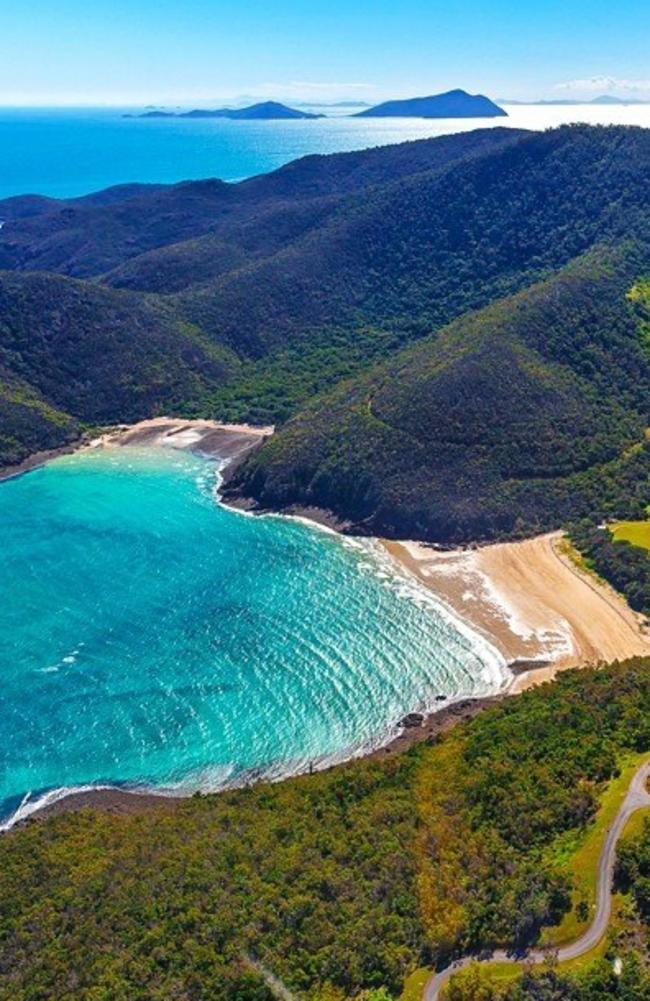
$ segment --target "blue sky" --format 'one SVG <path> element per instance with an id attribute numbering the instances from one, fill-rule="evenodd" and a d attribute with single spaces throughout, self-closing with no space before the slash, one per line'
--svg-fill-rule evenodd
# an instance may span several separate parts
<path id="1" fill-rule="evenodd" d="M 604 93 L 650 98 L 650 1 L 628 0 L 618 6 L 610 0 L 463 0 L 441 3 L 436 0 L 327 0 L 239 0 L 28 0 L 4 0 L 0 6 L 0 104 L 191 103 L 248 96 L 330 101 L 355 97 L 366 100 L 431 93 L 458 86 L 499 98 L 586 97 Z"/>

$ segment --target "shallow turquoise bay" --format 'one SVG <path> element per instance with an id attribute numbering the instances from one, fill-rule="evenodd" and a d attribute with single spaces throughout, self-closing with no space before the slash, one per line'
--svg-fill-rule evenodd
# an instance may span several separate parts
<path id="1" fill-rule="evenodd" d="M 188 789 L 217 788 L 252 774 L 275 777 L 381 742 L 405 712 L 433 705 L 437 694 L 457 697 L 494 691 L 502 683 L 506 669 L 496 650 L 452 620 L 419 585 L 400 575 L 374 543 L 345 540 L 289 518 L 244 516 L 217 504 L 218 465 L 203 457 L 161 447 L 78 452 L 0 486 L 0 817 L 6 821 L 27 797 L 32 804 L 47 791 L 88 784 L 119 784 Z"/>

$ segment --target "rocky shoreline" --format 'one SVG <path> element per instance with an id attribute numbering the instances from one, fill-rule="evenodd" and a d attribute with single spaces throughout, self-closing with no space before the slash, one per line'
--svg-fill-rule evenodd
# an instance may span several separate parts
<path id="1" fill-rule="evenodd" d="M 100 788 L 93 790 L 74 791 L 15 824 L 10 831 L 17 831 L 30 823 L 39 823 L 54 817 L 87 809 L 126 816 L 153 811 L 169 813 L 177 809 L 196 793 L 178 794 L 160 793 L 114 788 Z M 429 714 L 408 713 L 398 725 L 400 731 L 386 744 L 363 755 L 362 758 L 379 759 L 401 753 L 421 742 L 432 742 L 458 725 L 471 719 L 479 713 L 503 700 L 505 695 L 501 694 L 496 696 L 463 700 L 449 704 Z M 224 790 L 202 792 L 202 796 L 220 796 Z M 327 770 L 343 766 L 342 762 L 328 766 Z"/>

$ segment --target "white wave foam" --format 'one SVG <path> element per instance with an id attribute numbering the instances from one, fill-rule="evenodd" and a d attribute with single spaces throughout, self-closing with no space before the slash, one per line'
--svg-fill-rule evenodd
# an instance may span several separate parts
<path id="1" fill-rule="evenodd" d="M 114 788 L 108 785 L 85 785 L 72 787 L 61 787 L 50 790 L 35 799 L 31 799 L 31 791 L 26 793 L 17 809 L 10 816 L 7 820 L 0 824 L 0 832 L 7 832 L 18 823 L 26 819 L 37 812 L 69 796 L 81 793 Z"/>
<path id="2" fill-rule="evenodd" d="M 489 694 L 500 691 L 511 684 L 514 676 L 501 652 L 481 633 L 466 622 L 438 596 L 393 559 L 376 538 L 354 540 L 371 557 L 371 561 L 361 563 L 362 568 L 381 575 L 400 598 L 411 601 L 419 606 L 431 609 L 452 628 L 463 637 L 484 667 L 482 679 L 487 689 L 480 694 Z"/>
<path id="3" fill-rule="evenodd" d="M 514 675 L 508 666 L 507 660 L 488 638 L 461 618 L 456 612 L 405 568 L 398 564 L 383 547 L 377 538 L 344 535 L 332 528 L 303 515 L 290 515 L 279 512 L 266 512 L 260 515 L 230 507 L 221 500 L 220 491 L 224 470 L 231 460 L 226 459 L 219 461 L 214 495 L 218 504 L 248 517 L 276 518 L 295 521 L 312 530 L 317 530 L 335 538 L 346 548 L 364 552 L 371 557 L 371 564 L 361 563 L 361 568 L 371 571 L 387 583 L 400 597 L 432 610 L 452 628 L 464 638 L 484 667 L 482 680 L 486 688 L 475 694 L 488 695 L 505 690 L 513 683 Z M 431 711 L 436 705 L 426 707 L 426 711 Z"/>

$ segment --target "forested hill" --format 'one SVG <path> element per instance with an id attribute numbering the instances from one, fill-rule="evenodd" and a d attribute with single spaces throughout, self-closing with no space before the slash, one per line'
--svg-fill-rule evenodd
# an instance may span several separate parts
<path id="1" fill-rule="evenodd" d="M 237 245 L 243 241 L 239 227 L 253 219 L 258 227 L 264 227 L 258 215 L 273 208 L 291 213 L 293 203 L 322 197 L 332 199 L 373 186 L 386 184 L 423 171 L 437 171 L 510 144 L 526 133 L 520 130 L 496 128 L 348 153 L 308 156 L 292 162 L 274 172 L 233 184 L 214 179 L 184 182 L 174 185 L 122 185 L 83 197 L 64 201 L 29 194 L 0 201 L 0 267 L 15 270 L 50 270 L 76 277 L 100 276 L 148 251 L 165 247 L 209 233 Z M 197 279 L 188 271 L 184 284 L 192 284 Z M 318 225 L 321 214 L 316 206 L 313 221 Z"/>
<path id="2" fill-rule="evenodd" d="M 356 117 L 412 117 L 435 118 L 462 118 L 507 117 L 507 112 L 483 95 L 472 95 L 461 89 L 456 89 L 440 94 L 424 97 L 401 100 L 390 100 L 357 113 Z"/>
<path id="3" fill-rule="evenodd" d="M 33 197 L 0 203 L 0 265 L 12 272 L 0 278 L 0 401 L 4 415 L 0 462 L 14 461 L 43 444 L 67 438 L 81 425 L 164 412 L 281 424 L 308 407 L 259 458 L 255 477 L 247 468 L 239 484 L 265 503 L 318 501 L 373 529 L 460 538 L 524 531 L 590 507 L 596 500 L 591 484 L 574 492 L 573 476 L 590 477 L 638 439 L 646 417 L 645 360 L 626 293 L 648 270 L 642 242 L 650 226 L 650 131 L 636 128 L 572 126 L 537 134 L 491 129 L 354 153 L 302 159 L 275 172 L 234 185 L 213 180 L 169 186 L 127 186 L 63 204 Z M 409 347 L 426 340 L 413 365 L 438 365 L 438 331 L 454 322 L 439 344 L 472 342 L 442 373 L 414 390 L 407 377 Z M 515 296 L 541 282 L 557 333 L 553 347 L 523 328 L 519 317 L 529 300 Z M 613 263 L 591 263 L 600 276 L 583 297 L 578 278 L 558 277 L 571 263 L 600 245 Z M 398 358 L 399 371 L 388 376 L 402 396 L 374 388 L 372 366 Z M 313 441 L 328 437 L 332 414 L 348 415 L 349 442 L 342 426 L 316 462 Z M 375 396 L 363 423 L 344 401 L 369 387 Z M 350 494 L 341 453 L 360 458 L 358 482 Z M 628 379 L 603 374 L 618 372 L 620 350 L 628 363 Z M 471 314 L 493 304 L 497 312 L 476 320 Z M 522 417 L 513 428 L 509 392 Z M 602 319 L 592 317 L 602 295 L 607 301 Z M 473 387 L 471 421 L 465 399 L 467 384 Z M 379 449 L 386 486 L 378 488 Z M 472 510 L 485 502 L 486 515 L 478 520 Z M 597 350 L 588 341 L 597 327 Z"/>
<path id="4" fill-rule="evenodd" d="M 284 508 L 293 504 L 316 505 L 352 522 L 352 531 L 454 542 L 503 537 L 549 529 L 588 513 L 600 519 L 615 512 L 641 518 L 648 500 L 649 455 L 644 440 L 650 397 L 650 358 L 641 336 L 638 306 L 627 297 L 639 274 L 650 270 L 650 246 L 630 242 L 618 248 L 597 248 L 550 278 L 521 293 L 459 319 L 436 334 L 316 399 L 234 473 L 225 494 L 251 496 L 264 507 Z"/>

